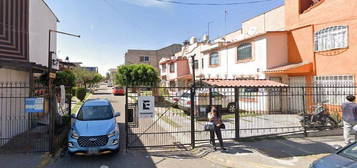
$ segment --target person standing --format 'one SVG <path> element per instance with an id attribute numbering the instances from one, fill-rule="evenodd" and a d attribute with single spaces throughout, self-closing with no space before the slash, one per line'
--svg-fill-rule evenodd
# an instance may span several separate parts
<path id="1" fill-rule="evenodd" d="M 343 126 L 343 130 L 344 140 L 346 144 L 348 144 L 352 142 L 352 140 L 350 136 L 352 129 L 353 126 L 357 125 L 357 104 L 355 103 L 354 102 L 356 98 L 352 95 L 348 95 L 346 98 L 348 102 L 342 104 L 342 114 Z M 357 140 L 357 136 L 355 132 L 355 140 Z"/>
<path id="2" fill-rule="evenodd" d="M 216 108 L 216 107 L 213 106 L 208 114 L 208 121 L 213 123 L 214 125 L 214 129 L 210 131 L 210 139 L 212 146 L 213 144 L 213 149 L 216 150 L 215 139 L 215 133 L 218 139 L 222 150 L 227 150 L 224 148 L 223 141 L 221 132 L 220 128 L 221 129 L 224 125 L 218 112 Z"/>

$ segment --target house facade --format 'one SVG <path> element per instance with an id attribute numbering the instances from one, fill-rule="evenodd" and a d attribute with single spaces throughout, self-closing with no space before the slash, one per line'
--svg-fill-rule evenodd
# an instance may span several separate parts
<path id="1" fill-rule="evenodd" d="M 0 31 L 0 77 L 1 75 L 0 82 L 21 82 L 29 84 L 34 73 L 43 73 L 48 65 L 48 56 L 49 30 L 56 30 L 58 20 L 52 11 L 43 0 L 2 0 L 0 3 L 6 10 L 0 11 L 1 16 L 0 18 L 6 18 L 1 20 Z M 56 52 L 56 34 L 52 33 L 50 50 Z M 54 69 L 58 69 L 58 65 L 53 65 Z M 54 53 L 52 58 L 56 59 L 56 55 Z"/>
<path id="2" fill-rule="evenodd" d="M 34 78 L 39 76 L 47 71 L 49 59 L 49 53 L 52 52 L 52 58 L 57 61 L 51 61 L 54 69 L 58 69 L 58 62 L 56 56 L 56 36 L 53 32 L 49 42 L 49 30 L 56 30 L 58 19 L 52 11 L 43 0 L 1 0 L 0 3 L 1 8 L 6 10 L 0 10 L 0 104 L 0 147 L 6 143 L 13 137 L 27 130 L 32 127 L 29 113 L 25 113 L 25 98 L 32 97 L 36 93 L 34 89 Z M 49 109 L 44 108 L 46 112 Z"/>
<path id="3" fill-rule="evenodd" d="M 170 57 L 174 55 L 175 53 L 180 51 L 182 46 L 181 44 L 172 44 L 172 45 L 156 50 L 142 50 L 130 49 L 126 52 L 124 56 L 125 58 L 125 64 L 147 64 L 151 65 L 158 70 L 159 70 L 159 62 L 161 58 L 166 57 Z"/>
<path id="4" fill-rule="evenodd" d="M 286 64 L 288 61 L 288 42 L 288 34 L 285 30 L 285 10 L 284 6 L 281 6 L 272 10 L 248 20 L 242 23 L 242 29 L 233 32 L 215 40 L 210 47 L 202 51 L 203 57 L 197 59 L 201 59 L 204 61 L 203 65 L 203 69 L 199 70 L 204 78 L 223 79 L 266 79 L 265 70 L 269 68 Z"/>
<path id="5" fill-rule="evenodd" d="M 335 87 L 355 86 L 357 69 L 357 60 L 355 56 L 357 52 L 356 39 L 354 38 L 357 33 L 357 13 L 354 8 L 357 4 L 357 1 L 341 0 L 297 0 L 295 1 L 285 0 L 286 28 L 288 32 L 288 46 L 289 50 L 288 57 L 288 64 L 267 70 L 266 74 L 271 77 L 280 78 L 284 83 L 288 83 L 291 86 L 309 85 L 325 87 L 318 90 L 306 90 L 308 92 L 325 95 L 307 99 L 309 103 L 327 101 L 333 105 L 339 105 L 344 102 L 346 94 L 355 94 L 355 88 L 337 88 Z M 335 96 L 327 96 L 329 95 L 337 95 Z"/>

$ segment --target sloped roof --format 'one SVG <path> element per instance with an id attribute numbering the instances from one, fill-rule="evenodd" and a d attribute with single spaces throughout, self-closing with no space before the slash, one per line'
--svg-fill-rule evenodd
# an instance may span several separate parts
<path id="1" fill-rule="evenodd" d="M 287 87 L 288 85 L 273 81 L 269 80 L 252 79 L 250 80 L 232 79 L 203 79 L 202 82 L 212 86 L 225 87 Z"/>

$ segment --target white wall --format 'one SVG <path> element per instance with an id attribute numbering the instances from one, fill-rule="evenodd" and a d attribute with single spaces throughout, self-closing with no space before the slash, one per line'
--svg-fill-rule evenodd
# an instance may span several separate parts
<path id="1" fill-rule="evenodd" d="M 204 72 L 206 79 L 209 74 L 211 78 L 216 78 L 218 74 L 220 78 L 225 78 L 226 74 L 229 75 L 226 77 L 232 80 L 233 76 L 248 75 L 259 76 L 260 79 L 264 79 L 265 75 L 262 72 L 267 69 L 267 39 L 263 37 L 257 39 L 252 42 L 252 48 L 253 60 L 249 62 L 243 63 L 237 63 L 236 59 L 237 57 L 237 47 L 228 48 L 228 50 L 224 49 L 218 52 L 220 59 L 220 65 L 216 67 L 210 67 L 205 69 Z M 208 67 L 209 61 L 209 54 L 205 54 L 205 63 Z M 259 68 L 259 72 L 257 72 L 257 68 Z M 228 55 L 228 61 L 227 58 L 227 53 Z"/>
<path id="2" fill-rule="evenodd" d="M 14 70 L 10 69 L 0 68 L 0 83 L 5 82 L 9 82 L 24 83 L 29 84 L 29 77 L 30 73 L 29 72 Z"/>
<path id="3" fill-rule="evenodd" d="M 48 65 L 48 35 L 50 29 L 56 30 L 57 24 L 57 19 L 43 1 L 44 0 L 30 0 L 29 9 L 29 61 L 46 66 Z M 52 33 L 51 47 L 51 51 L 57 51 L 57 47 L 56 40 L 57 37 L 55 33 Z M 57 57 L 54 54 L 53 57 Z"/>
<path id="4" fill-rule="evenodd" d="M 0 146 L 7 142 L 6 139 L 10 140 L 10 138 L 14 136 L 27 130 L 28 128 L 28 115 L 24 111 L 24 97 L 29 97 L 29 88 L 9 88 L 12 87 L 21 87 L 28 86 L 29 76 L 30 72 L 19 71 L 10 69 L 0 68 L 0 74 L 1 78 L 0 79 L 0 138 L 5 138 L 4 141 L 0 142 Z M 20 98 L 13 98 L 18 97 Z"/>

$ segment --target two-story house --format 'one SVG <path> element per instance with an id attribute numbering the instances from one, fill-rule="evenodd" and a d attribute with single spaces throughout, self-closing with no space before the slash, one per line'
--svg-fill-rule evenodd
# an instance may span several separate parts
<path id="1" fill-rule="evenodd" d="M 159 63 L 160 65 L 160 69 L 162 84 L 163 86 L 178 87 L 188 87 L 192 82 L 192 61 L 191 57 L 195 55 L 194 67 L 196 71 L 196 78 L 202 77 L 204 66 L 204 61 L 202 51 L 210 45 L 209 38 L 207 35 L 204 35 L 202 41 L 198 41 L 196 37 L 192 37 L 189 41 L 184 42 L 182 49 L 173 56 L 168 58 L 162 58 Z"/>
<path id="2" fill-rule="evenodd" d="M 0 105 L 0 146 L 8 142 L 13 137 L 25 131 L 31 127 L 31 115 L 25 112 L 25 97 L 31 97 L 34 92 L 34 76 L 38 76 L 47 71 L 49 59 L 49 49 L 53 54 L 53 59 L 56 60 L 56 36 L 53 32 L 51 35 L 51 44 L 49 48 L 49 35 L 50 30 L 56 30 L 58 19 L 52 11 L 43 0 L 0 0 L 0 11 Z M 53 67 L 58 69 L 58 61 L 51 61 L 54 63 Z"/>
<path id="3" fill-rule="evenodd" d="M 246 21 L 242 23 L 242 28 L 215 40 L 209 48 L 203 51 L 205 61 L 203 64 L 205 68 L 203 72 L 205 78 L 230 79 L 267 79 L 264 71 L 270 68 L 286 64 L 288 61 L 288 44 L 287 46 L 288 35 L 285 29 L 285 9 L 283 5 L 274 9 Z"/>
<path id="4" fill-rule="evenodd" d="M 357 52 L 356 40 L 357 30 L 357 13 L 355 9 L 357 5 L 357 1 L 345 0 L 285 0 L 286 28 L 288 32 L 288 64 L 267 70 L 266 75 L 280 78 L 285 83 L 289 83 L 289 85 L 305 85 L 324 86 L 318 89 L 309 89 L 306 91 L 316 94 L 315 98 L 309 97 L 307 99 L 310 103 L 315 102 L 327 101 L 331 104 L 338 105 L 345 101 L 346 94 L 355 94 L 355 89 L 352 87 L 355 86 L 357 69 L 357 60 L 355 56 Z M 344 86 L 352 86 L 348 89 Z"/>

